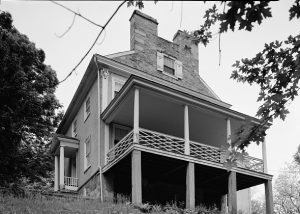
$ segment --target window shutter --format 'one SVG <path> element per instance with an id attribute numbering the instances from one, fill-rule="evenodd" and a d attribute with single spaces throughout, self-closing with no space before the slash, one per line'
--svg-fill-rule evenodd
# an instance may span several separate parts
<path id="1" fill-rule="evenodd" d="M 162 53 L 158 52 L 157 53 L 157 70 L 162 71 L 163 71 L 164 65 L 164 55 Z"/>
<path id="2" fill-rule="evenodd" d="M 178 78 L 182 79 L 183 77 L 182 66 L 182 62 L 181 62 L 177 60 L 175 62 L 175 73 Z"/>

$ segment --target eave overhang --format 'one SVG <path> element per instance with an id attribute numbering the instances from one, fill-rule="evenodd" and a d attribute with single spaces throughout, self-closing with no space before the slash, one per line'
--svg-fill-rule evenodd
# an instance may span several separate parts
<path id="1" fill-rule="evenodd" d="M 110 103 L 102 113 L 101 115 L 101 119 L 108 123 L 111 121 L 111 117 L 121 104 L 129 95 L 130 91 L 137 87 L 153 91 L 154 92 L 167 95 L 169 97 L 194 107 L 199 107 L 208 109 L 225 115 L 229 117 L 232 117 L 239 120 L 244 120 L 249 119 L 253 124 L 258 124 L 261 122 L 257 118 L 238 112 L 217 104 L 200 98 L 168 86 L 160 84 L 156 82 L 135 75 L 131 75 L 117 95 Z"/>
<path id="2" fill-rule="evenodd" d="M 151 81 L 154 82 L 161 84 L 185 93 L 193 95 L 193 96 L 216 104 L 222 106 L 226 108 L 230 108 L 232 106 L 231 105 L 218 99 L 205 95 L 190 89 L 160 78 L 152 75 L 145 72 L 129 66 L 121 63 L 109 58 L 96 54 L 95 57 L 97 60 L 99 66 L 97 67 L 102 68 L 108 68 L 117 70 L 122 71 L 124 71 L 129 74 L 138 76 Z"/>
<path id="3" fill-rule="evenodd" d="M 63 135 L 59 134 L 55 134 L 52 139 L 51 142 L 50 151 L 53 155 L 56 152 L 59 146 L 68 146 L 73 148 L 77 148 L 78 150 L 79 144 L 79 140 L 76 138 L 70 137 Z"/>
<path id="4" fill-rule="evenodd" d="M 67 129 L 72 122 L 81 105 L 93 83 L 97 77 L 97 72 L 94 71 L 96 71 L 95 66 L 94 56 L 93 56 L 83 77 L 82 78 L 80 83 L 70 103 L 65 114 L 56 131 L 56 133 L 61 134 L 65 134 L 67 131 Z"/>

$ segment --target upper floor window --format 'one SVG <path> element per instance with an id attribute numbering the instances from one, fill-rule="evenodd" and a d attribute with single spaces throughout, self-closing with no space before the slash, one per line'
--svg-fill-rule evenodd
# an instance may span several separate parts
<path id="1" fill-rule="evenodd" d="M 89 138 L 86 138 L 84 146 L 84 170 L 86 170 L 90 167 L 91 163 L 91 136 L 87 137 Z"/>
<path id="2" fill-rule="evenodd" d="M 158 70 L 167 75 L 177 79 L 182 79 L 183 75 L 182 70 L 182 62 L 179 61 L 172 57 L 167 55 L 160 52 L 157 52 L 157 70 Z"/>
<path id="3" fill-rule="evenodd" d="M 113 98 L 118 94 L 120 90 L 123 86 L 126 80 L 125 78 L 120 76 L 114 75 L 113 74 L 112 81 L 112 98 Z"/>
<path id="4" fill-rule="evenodd" d="M 85 102 L 84 107 L 84 120 L 86 120 L 90 114 L 90 109 L 91 111 L 90 106 L 90 97 L 88 97 Z"/>
<path id="5" fill-rule="evenodd" d="M 166 56 L 164 56 L 164 66 L 163 71 L 169 74 L 174 75 L 175 75 L 175 65 L 174 67 L 175 60 L 172 59 Z"/>
<path id="6" fill-rule="evenodd" d="M 77 136 L 77 119 L 75 119 L 72 124 L 72 136 L 75 137 Z"/>

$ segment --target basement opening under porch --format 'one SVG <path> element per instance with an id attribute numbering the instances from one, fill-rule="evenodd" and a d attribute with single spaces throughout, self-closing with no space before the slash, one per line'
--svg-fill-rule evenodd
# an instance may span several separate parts
<path id="1" fill-rule="evenodd" d="M 158 155 L 146 152 L 141 152 L 141 181 L 142 203 L 158 204 L 162 205 L 171 204 L 175 204 L 180 207 L 185 208 L 186 206 L 186 188 L 187 170 L 188 162 L 181 160 Z M 228 178 L 229 172 L 226 170 L 198 164 L 195 164 L 195 206 L 217 207 L 220 211 L 221 209 L 222 203 L 228 192 Z M 132 201 L 131 195 L 132 193 L 132 155 L 129 154 L 104 173 L 105 178 L 110 186 L 109 188 L 113 196 L 115 201 L 125 200 Z M 237 190 L 244 189 L 264 182 L 263 179 L 237 173 L 236 179 L 237 181 Z"/>

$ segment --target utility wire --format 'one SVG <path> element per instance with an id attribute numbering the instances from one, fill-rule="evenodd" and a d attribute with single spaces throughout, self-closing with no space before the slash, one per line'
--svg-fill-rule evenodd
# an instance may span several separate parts
<path id="1" fill-rule="evenodd" d="M 87 56 L 95 45 L 100 36 L 112 19 L 119 10 L 124 4 L 127 1 L 125 0 L 120 4 L 119 5 L 111 16 L 102 28 L 96 38 L 91 46 L 82 58 L 71 71 L 63 80 L 58 83 L 59 84 L 60 84 L 68 79 L 72 74 L 78 67 Z"/>
<path id="2" fill-rule="evenodd" d="M 181 1 L 181 16 L 179 29 L 181 29 L 182 22 L 183 12 L 183 1 Z"/>
<path id="3" fill-rule="evenodd" d="M 65 32 L 60 35 L 57 35 L 55 32 L 55 35 L 59 38 L 61 38 L 68 33 L 74 24 L 75 23 L 76 15 L 75 13 L 71 24 L 67 29 Z"/>
<path id="4" fill-rule="evenodd" d="M 82 16 L 79 12 L 75 12 L 75 11 L 57 2 L 52 0 L 50 0 L 51 2 L 67 10 L 75 15 L 76 15 L 82 18 L 92 24 L 98 27 L 102 28 L 104 27 L 92 21 L 84 16 Z"/>

